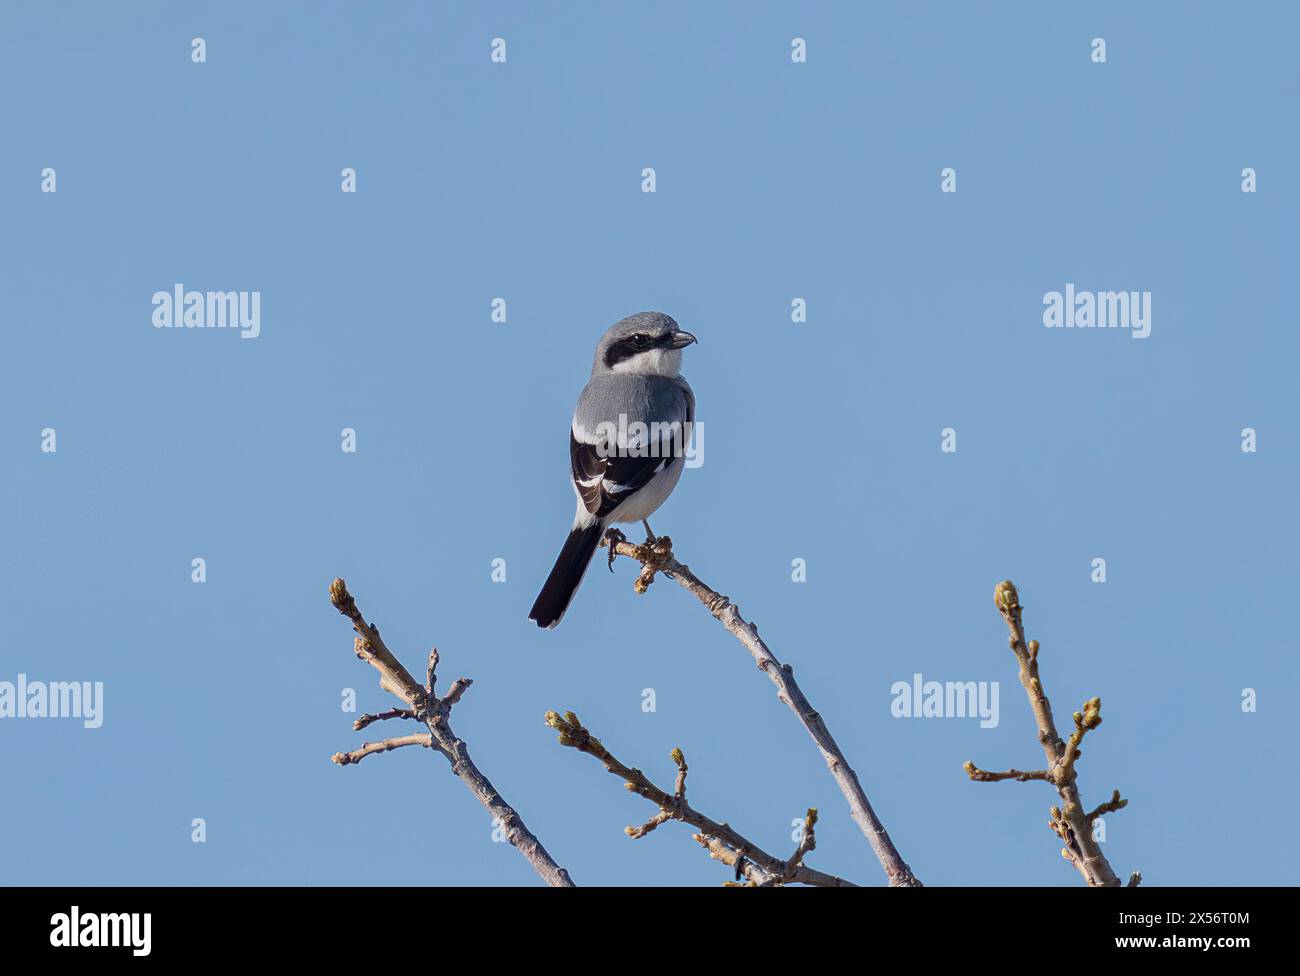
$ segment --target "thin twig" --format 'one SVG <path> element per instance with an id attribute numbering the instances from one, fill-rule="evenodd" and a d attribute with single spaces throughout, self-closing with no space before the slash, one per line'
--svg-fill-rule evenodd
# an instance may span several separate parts
<path id="1" fill-rule="evenodd" d="M 1011 581 L 1001 581 L 995 589 L 995 602 L 1008 627 L 1010 646 L 1019 663 L 1019 676 L 1035 718 L 1038 738 L 1047 760 L 1048 769 L 1029 773 L 990 774 L 968 761 L 964 765 L 970 778 L 977 781 L 1018 780 L 1043 780 L 1055 786 L 1062 801 L 1061 807 L 1053 805 L 1050 810 L 1049 826 L 1065 844 L 1061 855 L 1076 868 L 1090 887 L 1119 886 L 1120 882 L 1093 835 L 1092 822 L 1100 813 L 1126 806 L 1116 790 L 1111 802 L 1100 806 L 1090 814 L 1085 814 L 1077 785 L 1076 763 L 1082 754 L 1079 747 L 1086 734 L 1101 724 L 1100 699 L 1095 697 L 1085 702 L 1082 710 L 1073 714 L 1074 729 L 1067 743 L 1059 736 L 1049 700 L 1043 689 L 1039 672 L 1039 644 L 1036 640 L 1026 641 L 1018 593 Z"/>
<path id="2" fill-rule="evenodd" d="M 1129 800 L 1121 798 L 1120 790 L 1114 790 L 1111 799 L 1099 805 L 1092 811 L 1087 814 L 1086 820 L 1090 823 L 1110 812 L 1115 812 L 1127 806 Z"/>
<path id="3" fill-rule="evenodd" d="M 685 565 L 674 558 L 669 537 L 661 536 L 642 545 L 613 540 L 614 554 L 636 559 L 643 567 L 634 584 L 637 593 L 645 593 L 657 573 L 665 573 L 698 599 L 749 652 L 757 665 L 775 684 L 779 699 L 791 709 L 817 745 L 832 775 L 848 803 L 851 815 L 866 837 L 885 871 L 891 886 L 920 887 L 920 882 L 902 858 L 872 807 L 858 778 L 818 712 L 813 708 L 795 680 L 792 667 L 781 663 L 760 637 L 756 626 L 742 618 L 738 609 L 730 600 L 705 584 Z"/>
<path id="4" fill-rule="evenodd" d="M 403 719 L 418 720 L 414 710 L 395 708 L 374 714 L 364 714 L 354 721 L 354 731 L 360 731 L 372 724 L 379 721 L 394 719 Z"/>
<path id="5" fill-rule="evenodd" d="M 508 841 L 515 846 L 549 885 L 557 887 L 572 887 L 573 883 L 567 871 L 555 862 L 535 835 L 530 832 L 517 812 L 506 801 L 471 759 L 466 742 L 456 737 L 449 724 L 451 705 L 458 701 L 470 683 L 468 679 L 461 679 L 453 685 L 446 698 L 438 699 L 434 692 L 435 673 L 438 660 L 436 648 L 430 653 L 427 686 L 421 686 L 387 648 L 376 627 L 363 618 L 343 579 L 335 579 L 330 587 L 331 602 L 340 613 L 349 618 L 357 635 L 354 644 L 356 654 L 379 671 L 381 687 L 397 696 L 429 730 L 429 744 L 448 759 L 454 772 L 501 826 Z"/>
<path id="6" fill-rule="evenodd" d="M 370 755 L 386 752 L 400 747 L 415 745 L 426 747 L 432 747 L 433 743 L 432 736 L 428 734 L 413 734 L 405 736 L 392 738 L 376 742 L 366 742 L 360 748 L 347 753 L 336 753 L 331 757 L 332 761 L 339 765 L 347 765 L 359 763 L 363 759 Z"/>
<path id="7" fill-rule="evenodd" d="M 815 828 L 818 818 L 818 814 L 816 808 L 809 808 L 806 813 L 799 844 L 786 865 L 786 874 L 792 873 L 802 864 L 804 857 L 816 847 Z"/>
<path id="8" fill-rule="evenodd" d="M 447 695 L 440 700 L 448 709 L 453 705 L 460 701 L 463 694 L 473 683 L 472 679 L 462 677 L 454 682 L 449 689 Z"/>
<path id="9" fill-rule="evenodd" d="M 440 659 L 439 651 L 436 646 L 430 649 L 427 666 L 427 673 L 425 689 L 428 695 L 433 696 L 436 694 L 436 672 Z"/>
<path id="10" fill-rule="evenodd" d="M 963 765 L 972 781 L 991 782 L 1013 779 L 1022 782 L 1037 780 L 1051 781 L 1051 774 L 1046 770 L 1023 771 L 1012 769 L 1002 772 L 993 772 L 980 769 L 968 761 Z"/>
<path id="11" fill-rule="evenodd" d="M 725 823 L 719 823 L 692 808 L 685 797 L 685 779 L 687 767 L 681 750 L 676 748 L 670 754 L 677 767 L 676 791 L 671 795 L 653 784 L 640 770 L 627 767 L 611 754 L 607 748 L 584 727 L 573 712 L 566 712 L 563 716 L 551 711 L 545 715 L 546 724 L 559 732 L 559 743 L 592 755 L 603 763 L 607 771 L 623 779 L 625 787 L 655 804 L 660 809 L 642 826 L 625 828 L 625 833 L 634 839 L 642 837 L 669 820 L 679 820 L 697 828 L 705 838 L 696 837 L 716 858 L 733 865 L 739 863 L 738 872 L 743 872 L 743 862 L 753 863 L 760 875 L 747 875 L 756 883 L 797 883 L 821 887 L 843 887 L 856 886 L 844 879 L 809 868 L 801 862 L 804 854 L 814 842 L 805 830 L 806 849 L 802 843 L 796 857 L 787 862 L 768 853 Z M 727 849 L 736 856 L 730 861 L 718 854 Z M 814 823 L 816 813 L 809 811 Z"/>

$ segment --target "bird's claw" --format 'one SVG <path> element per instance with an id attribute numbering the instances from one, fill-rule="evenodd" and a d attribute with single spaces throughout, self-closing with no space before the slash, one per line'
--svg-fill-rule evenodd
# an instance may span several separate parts
<path id="1" fill-rule="evenodd" d="M 608 568 L 612 574 L 614 570 L 614 562 L 617 554 L 616 549 L 617 542 L 618 543 L 627 541 L 626 536 L 619 530 L 615 527 L 610 526 L 607 530 L 604 537 L 604 541 L 608 549 Z"/>

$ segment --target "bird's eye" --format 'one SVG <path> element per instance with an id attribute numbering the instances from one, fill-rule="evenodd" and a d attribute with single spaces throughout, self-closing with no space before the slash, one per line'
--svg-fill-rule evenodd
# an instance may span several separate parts
<path id="1" fill-rule="evenodd" d="M 634 346 L 639 349 L 645 349 L 649 344 L 650 340 L 648 335 L 644 334 L 636 334 L 631 337 L 631 341 Z"/>

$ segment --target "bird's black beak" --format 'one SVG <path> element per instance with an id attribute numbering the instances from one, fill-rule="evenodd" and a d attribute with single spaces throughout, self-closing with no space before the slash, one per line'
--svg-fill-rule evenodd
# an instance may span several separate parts
<path id="1" fill-rule="evenodd" d="M 698 342 L 697 338 L 691 333 L 679 330 L 673 333 L 669 339 L 669 348 L 674 349 L 681 349 Z"/>

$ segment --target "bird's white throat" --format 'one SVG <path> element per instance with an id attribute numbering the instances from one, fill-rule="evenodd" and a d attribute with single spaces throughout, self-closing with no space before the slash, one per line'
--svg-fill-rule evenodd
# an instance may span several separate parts
<path id="1" fill-rule="evenodd" d="M 612 372 L 639 375 L 656 375 L 668 378 L 675 378 L 679 376 L 682 358 L 682 349 L 653 348 L 636 354 L 612 366 Z"/>

